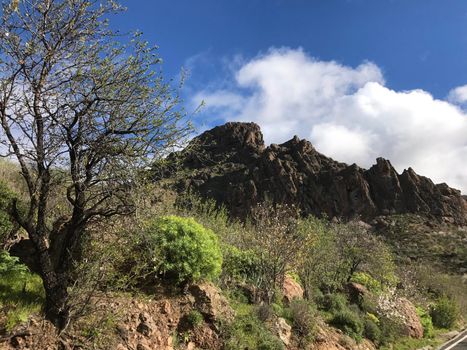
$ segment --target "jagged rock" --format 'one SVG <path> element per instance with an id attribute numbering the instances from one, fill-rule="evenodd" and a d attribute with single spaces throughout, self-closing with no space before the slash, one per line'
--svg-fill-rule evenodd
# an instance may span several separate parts
<path id="1" fill-rule="evenodd" d="M 459 191 L 451 188 L 444 184 L 434 184 L 430 179 L 417 175 L 411 167 L 399 175 L 389 161 L 379 157 L 375 165 L 366 171 L 354 164 L 349 165 L 335 161 L 316 151 L 310 142 L 295 137 L 280 145 L 273 144 L 266 148 L 259 126 L 253 123 L 228 123 L 205 132 L 195 138 L 185 150 L 171 154 L 168 158 L 180 167 L 184 175 L 177 182 L 176 188 L 181 191 L 194 190 L 206 197 L 212 198 L 225 205 L 233 216 L 241 218 L 248 216 L 252 207 L 258 203 L 266 200 L 297 205 L 304 214 L 325 215 L 330 218 L 350 218 L 359 217 L 366 220 L 382 215 L 406 213 L 419 213 L 447 222 L 462 224 L 467 224 L 467 203 Z M 172 167 L 156 172 L 166 178 L 176 178 L 177 171 Z"/>
<path id="2" fill-rule="evenodd" d="M 292 328 L 287 322 L 284 318 L 279 317 L 273 321 L 272 326 L 273 333 L 277 335 L 286 346 L 288 346 L 290 343 L 292 335 Z"/>
<path id="3" fill-rule="evenodd" d="M 215 330 L 212 329 L 216 327 L 211 327 L 207 324 L 195 328 L 190 331 L 191 336 L 191 340 L 196 344 L 195 348 L 204 349 L 222 349 L 222 342 Z"/>
<path id="4" fill-rule="evenodd" d="M 303 289 L 300 285 L 299 283 L 294 280 L 289 276 L 287 274 L 284 280 L 282 291 L 283 295 L 283 301 L 287 304 L 288 304 L 294 299 L 303 299 L 304 293 Z"/>
<path id="5" fill-rule="evenodd" d="M 218 288 L 210 283 L 191 285 L 188 289 L 195 299 L 195 308 L 199 310 L 205 317 L 211 321 L 221 320 L 225 320 L 229 321 L 233 319 L 234 315 L 234 311 L 230 306 L 226 298 L 222 296 Z"/>
<path id="6" fill-rule="evenodd" d="M 153 325 L 153 321 L 151 317 L 148 313 L 144 312 L 141 312 L 138 317 L 140 322 L 136 328 L 137 332 L 147 337 L 151 335 L 152 332 L 154 327 Z"/>
<path id="7" fill-rule="evenodd" d="M 128 341 L 129 333 L 128 329 L 127 329 L 122 325 L 117 325 L 116 330 L 117 333 L 123 341 Z"/>

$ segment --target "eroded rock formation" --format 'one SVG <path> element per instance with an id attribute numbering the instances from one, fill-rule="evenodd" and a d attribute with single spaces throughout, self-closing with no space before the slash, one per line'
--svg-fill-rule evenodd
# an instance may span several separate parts
<path id="1" fill-rule="evenodd" d="M 252 206 L 266 200 L 297 205 L 304 214 L 324 215 L 328 217 L 351 218 L 358 217 L 366 219 L 381 215 L 405 213 L 418 213 L 456 224 L 465 224 L 467 220 L 467 203 L 459 191 L 451 188 L 445 184 L 435 184 L 428 178 L 418 175 L 410 168 L 398 174 L 389 161 L 380 157 L 369 170 L 361 168 L 355 164 L 349 165 L 335 161 L 318 152 L 309 141 L 295 137 L 280 145 L 273 144 L 266 148 L 259 126 L 253 123 L 228 123 L 205 132 L 195 138 L 185 150 L 172 154 L 168 159 L 176 161 L 184 175 L 178 179 L 178 187 L 180 191 L 193 190 L 226 206 L 234 216 L 243 218 L 248 215 Z M 178 171 L 164 169 L 164 177 L 172 177 Z"/>

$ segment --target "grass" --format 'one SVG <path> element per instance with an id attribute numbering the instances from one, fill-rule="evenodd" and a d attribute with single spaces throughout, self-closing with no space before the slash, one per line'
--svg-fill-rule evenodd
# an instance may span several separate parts
<path id="1" fill-rule="evenodd" d="M 244 303 L 244 299 L 236 295 L 231 295 L 230 300 L 230 304 L 235 311 L 236 317 L 231 323 L 223 325 L 222 332 L 225 344 L 224 347 L 227 350 L 248 349 L 255 350 L 283 350 L 284 346 L 280 340 L 272 334 L 270 330 L 266 327 L 264 322 L 260 321 L 257 316 L 257 309 L 256 305 Z"/>
<path id="2" fill-rule="evenodd" d="M 17 258 L 10 256 L 6 251 L 0 251 L 0 312 L 5 318 L 5 324 L 0 326 L 3 326 L 7 331 L 11 331 L 16 325 L 26 322 L 32 314 L 40 312 L 44 304 L 45 296 L 41 278 L 37 275 L 30 272 L 25 265 L 19 263 Z"/>
<path id="3" fill-rule="evenodd" d="M 430 346 L 435 347 L 443 343 L 440 337 L 443 333 L 446 333 L 446 330 L 440 329 L 434 331 L 434 338 L 427 338 L 417 339 L 405 337 L 398 340 L 394 343 L 384 346 L 379 349 L 384 350 L 409 350 L 418 349 L 422 348 L 426 346 Z"/>

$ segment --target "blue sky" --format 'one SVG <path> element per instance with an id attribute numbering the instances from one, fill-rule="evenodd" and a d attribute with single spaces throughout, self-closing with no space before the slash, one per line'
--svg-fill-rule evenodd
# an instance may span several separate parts
<path id="1" fill-rule="evenodd" d="M 379 155 L 390 159 L 399 172 L 408 167 L 439 182 L 446 183 L 467 192 L 467 52 L 467 0 L 188 0 L 127 0 L 122 2 L 129 11 L 112 19 L 113 26 L 124 31 L 140 29 L 149 42 L 159 45 L 166 78 L 176 77 L 183 66 L 189 70 L 189 76 L 182 92 L 187 110 L 192 111 L 203 100 L 207 105 L 193 117 L 199 131 L 229 121 L 254 121 L 260 125 L 267 143 L 281 143 L 295 135 L 310 140 L 317 150 L 340 161 L 370 167 Z"/>
<path id="2" fill-rule="evenodd" d="M 160 46 L 160 52 L 164 60 L 166 73 L 172 75 L 179 71 L 189 58 L 201 54 L 209 54 L 214 59 L 241 54 L 247 57 L 255 56 L 271 47 L 301 47 L 313 56 L 325 60 L 336 60 L 346 65 L 355 66 L 365 60 L 374 61 L 384 72 L 388 86 L 400 90 L 419 88 L 429 91 L 437 97 L 444 97 L 450 89 L 467 83 L 467 2 L 462 0 L 214 0 L 130 0 L 122 1 L 129 11 L 113 20 L 118 28 L 143 30 L 146 39 Z M 196 72 L 201 76 L 193 76 L 192 79 L 206 79 L 216 72 L 210 65 Z"/>

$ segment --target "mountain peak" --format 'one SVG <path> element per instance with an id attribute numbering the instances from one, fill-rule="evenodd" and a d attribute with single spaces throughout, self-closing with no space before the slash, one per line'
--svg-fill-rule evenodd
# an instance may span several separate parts
<path id="1" fill-rule="evenodd" d="M 293 204 L 299 207 L 304 215 L 309 214 L 347 219 L 354 218 L 371 219 L 380 215 L 412 213 L 430 216 L 439 220 L 459 224 L 467 224 L 467 203 L 458 190 L 453 189 L 445 184 L 436 185 L 428 178 L 418 175 L 410 168 L 399 175 L 389 161 L 381 157 L 376 159 L 376 164 L 366 171 L 355 164 L 349 165 L 338 162 L 316 151 L 310 142 L 295 136 L 288 141 L 279 145 L 273 144 L 266 148 L 260 128 L 256 123 L 230 122 L 207 131 L 195 138 L 187 149 L 177 153 L 177 158 L 181 158 L 185 168 L 196 170 L 178 187 L 182 190 L 195 190 L 203 196 L 215 199 L 218 203 L 226 206 L 233 216 L 243 218 L 249 215 L 251 208 L 258 203 L 267 200 L 279 203 Z"/>

